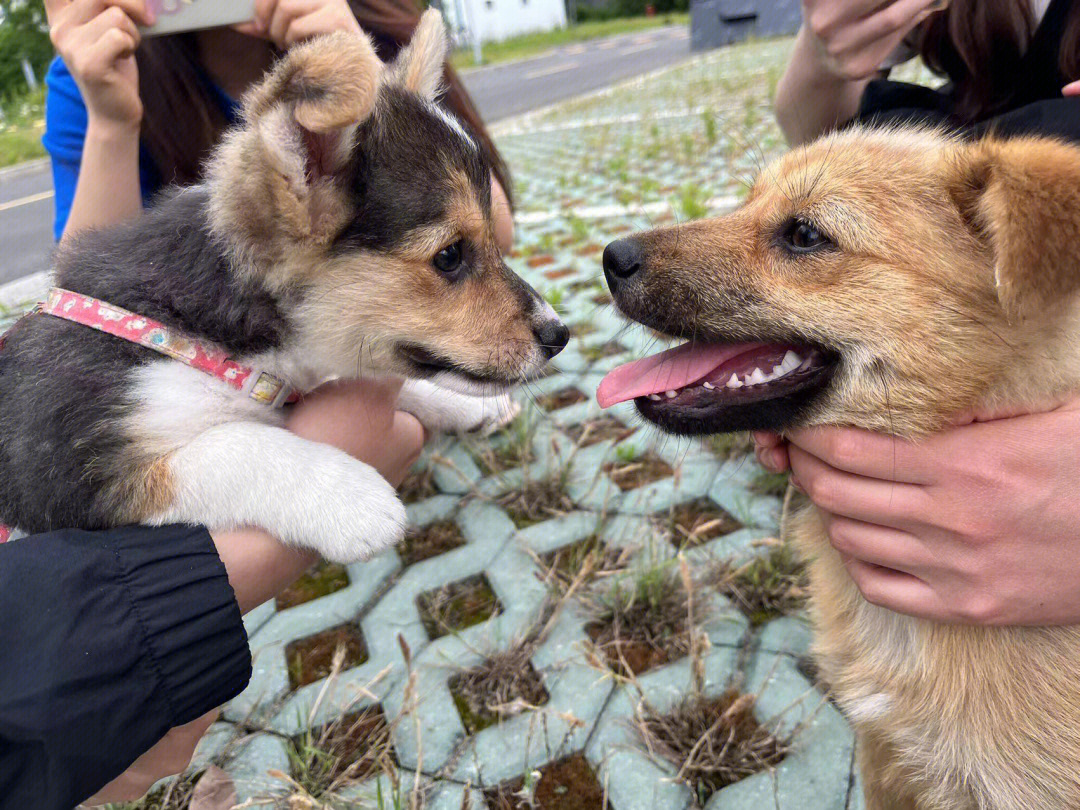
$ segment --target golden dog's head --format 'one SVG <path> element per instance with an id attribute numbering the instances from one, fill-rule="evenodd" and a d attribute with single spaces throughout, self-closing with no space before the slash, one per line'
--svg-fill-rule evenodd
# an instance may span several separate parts
<path id="1" fill-rule="evenodd" d="M 960 410 L 1042 398 L 1080 383 L 1077 347 L 1076 295 L 1080 282 L 1080 149 L 1044 139 L 963 142 L 932 131 L 855 130 L 834 134 L 785 156 L 762 173 L 742 207 L 726 217 L 644 233 L 608 245 L 603 262 L 617 307 L 632 319 L 689 342 L 669 352 L 624 366 L 605 378 L 598 395 L 603 406 L 633 398 L 644 417 L 670 431 L 689 434 L 830 424 L 852 425 L 910 436 L 934 430 Z"/>

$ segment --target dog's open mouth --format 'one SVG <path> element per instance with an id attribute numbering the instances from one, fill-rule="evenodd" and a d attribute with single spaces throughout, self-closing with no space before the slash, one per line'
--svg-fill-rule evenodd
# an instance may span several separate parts
<path id="1" fill-rule="evenodd" d="M 713 433 L 737 430 L 777 428 L 790 421 L 830 381 L 839 357 L 829 350 L 804 344 L 778 342 L 727 344 L 690 343 L 616 368 L 603 379 L 597 392 L 598 403 L 604 408 L 632 399 L 644 417 L 671 432 L 687 434 Z"/>
<path id="2" fill-rule="evenodd" d="M 429 379 L 439 375 L 451 375 L 471 384 L 483 387 L 485 392 L 508 387 L 513 381 L 498 375 L 477 373 L 445 357 L 417 344 L 408 343 L 400 345 L 398 350 L 400 354 L 412 368 L 415 376 L 421 379 Z"/>

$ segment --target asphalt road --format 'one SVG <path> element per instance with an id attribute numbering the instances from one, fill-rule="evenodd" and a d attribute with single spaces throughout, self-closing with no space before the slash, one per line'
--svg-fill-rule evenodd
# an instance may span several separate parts
<path id="1" fill-rule="evenodd" d="M 527 60 L 464 71 L 462 78 L 485 119 L 490 122 L 539 108 L 682 60 L 689 56 L 689 30 L 684 26 L 675 26 L 565 46 Z M 54 215 L 50 173 L 46 163 L 37 163 L 0 171 L 0 285 L 48 269 L 53 244 L 52 227 Z"/>

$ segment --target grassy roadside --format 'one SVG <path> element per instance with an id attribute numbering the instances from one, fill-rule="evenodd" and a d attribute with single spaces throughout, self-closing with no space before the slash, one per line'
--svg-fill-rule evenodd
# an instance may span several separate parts
<path id="1" fill-rule="evenodd" d="M 41 143 L 41 138 L 44 128 L 44 90 L 39 91 L 4 105 L 3 114 L 0 118 L 0 168 L 17 164 L 29 160 L 46 156 Z"/>
<path id="2" fill-rule="evenodd" d="M 689 13 L 670 13 L 647 17 L 636 17 L 584 22 L 554 31 L 523 35 L 498 42 L 485 43 L 483 50 L 483 65 L 492 64 L 523 59 L 533 56 L 555 47 L 613 35 L 637 32 L 668 25 L 689 23 Z M 451 58 L 452 65 L 459 70 L 475 66 L 471 49 L 463 48 L 455 52 Z"/>

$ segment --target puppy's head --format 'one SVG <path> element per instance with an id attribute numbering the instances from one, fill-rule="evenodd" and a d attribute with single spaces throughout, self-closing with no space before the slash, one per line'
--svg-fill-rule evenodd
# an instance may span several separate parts
<path id="1" fill-rule="evenodd" d="M 317 39 L 291 50 L 264 81 L 245 98 L 244 123 L 218 150 L 209 174 L 213 229 L 246 269 L 280 297 L 292 321 L 295 350 L 309 367 L 336 376 L 388 373 L 433 379 L 468 392 L 503 385 L 533 374 L 566 344 L 567 331 L 550 307 L 504 264 L 495 242 L 491 191 L 492 173 L 478 144 L 455 118 L 436 105 L 448 42 L 440 15 L 426 12 L 412 41 L 393 65 L 383 66 L 366 36 L 339 34 Z"/>
<path id="2" fill-rule="evenodd" d="M 934 132 L 862 130 L 835 134 L 786 156 L 764 171 L 742 207 L 727 217 L 641 234 L 608 246 L 603 263 L 618 308 L 631 318 L 689 342 L 675 350 L 616 369 L 602 384 L 598 396 L 603 406 L 633 398 L 644 417 L 670 431 L 690 434 L 831 424 L 851 425 L 911 436 L 935 430 L 958 412 L 981 405 L 1015 405 L 1058 393 L 1080 382 L 1080 366 L 1074 361 L 1080 264 L 1080 149 L 1042 140 L 959 142 Z"/>

